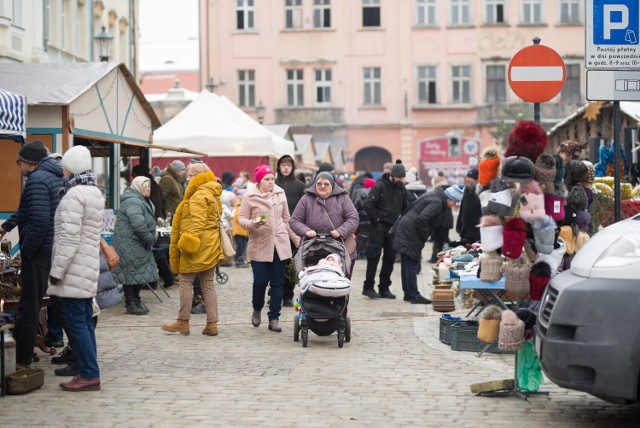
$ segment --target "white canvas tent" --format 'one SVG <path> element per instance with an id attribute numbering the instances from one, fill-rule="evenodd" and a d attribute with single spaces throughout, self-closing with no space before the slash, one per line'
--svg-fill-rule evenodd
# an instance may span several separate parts
<path id="1" fill-rule="evenodd" d="M 276 157 L 294 153 L 294 143 L 274 134 L 246 114 L 226 98 L 203 90 L 196 99 L 177 115 L 154 132 L 153 140 L 154 144 L 166 145 L 186 148 L 202 152 L 208 157 L 252 157 L 259 156 Z M 159 150 L 152 150 L 152 158 L 190 156 L 186 154 L 165 153 Z"/>

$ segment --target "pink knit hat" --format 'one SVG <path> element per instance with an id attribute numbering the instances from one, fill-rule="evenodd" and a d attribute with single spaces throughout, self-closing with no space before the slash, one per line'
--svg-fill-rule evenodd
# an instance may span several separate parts
<path id="1" fill-rule="evenodd" d="M 271 174 L 275 175 L 274 171 L 267 165 L 261 165 L 255 168 L 255 180 L 256 184 L 259 184 L 262 179 L 263 179 L 265 175 L 270 174 Z"/>
<path id="2" fill-rule="evenodd" d="M 369 178 L 365 178 L 364 183 L 364 187 L 367 188 L 367 189 L 372 187 L 375 186 L 376 181 L 373 179 Z"/>

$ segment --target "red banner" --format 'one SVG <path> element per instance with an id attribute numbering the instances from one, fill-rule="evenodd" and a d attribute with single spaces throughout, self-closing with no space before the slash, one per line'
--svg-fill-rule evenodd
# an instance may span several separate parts
<path id="1" fill-rule="evenodd" d="M 431 181 L 437 174 L 440 170 L 444 171 L 445 176 L 450 184 L 462 183 L 466 174 L 470 167 L 477 165 L 477 160 L 480 148 L 480 141 L 472 138 L 463 137 L 458 139 L 444 136 L 424 139 L 418 142 L 420 153 L 419 157 L 420 167 L 420 177 L 426 186 L 431 186 Z"/>

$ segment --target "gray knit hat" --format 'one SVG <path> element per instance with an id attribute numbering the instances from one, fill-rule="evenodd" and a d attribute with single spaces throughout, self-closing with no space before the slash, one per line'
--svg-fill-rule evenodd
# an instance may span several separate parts
<path id="1" fill-rule="evenodd" d="M 391 169 L 390 176 L 393 177 L 399 177 L 403 178 L 406 176 L 406 172 L 403 164 L 394 164 Z"/>

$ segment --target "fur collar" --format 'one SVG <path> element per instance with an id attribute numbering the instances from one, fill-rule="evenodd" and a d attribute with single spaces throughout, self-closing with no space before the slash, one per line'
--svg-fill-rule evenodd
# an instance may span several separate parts
<path id="1" fill-rule="evenodd" d="M 218 192 L 213 194 L 219 195 L 221 192 L 221 186 L 217 183 L 215 175 L 212 171 L 206 171 L 198 174 L 191 179 L 185 191 L 184 199 L 190 199 L 200 186 L 207 183 L 212 182 L 220 188 Z"/>

